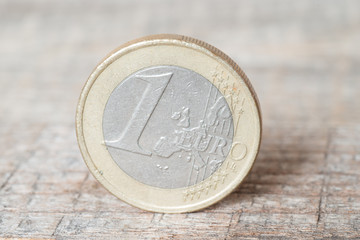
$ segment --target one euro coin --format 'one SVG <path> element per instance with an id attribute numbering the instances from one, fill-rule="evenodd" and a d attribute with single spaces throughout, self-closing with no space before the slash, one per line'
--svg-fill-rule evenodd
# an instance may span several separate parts
<path id="1" fill-rule="evenodd" d="M 170 213 L 189 212 L 199 210 L 217 202 L 232 192 L 244 179 L 251 169 L 258 153 L 261 139 L 261 116 L 259 102 L 248 78 L 236 63 L 218 49 L 204 42 L 188 37 L 176 35 L 154 35 L 132 41 L 123 45 L 108 55 L 95 69 L 87 80 L 81 93 L 76 116 L 76 127 L 78 142 L 84 161 L 95 178 L 112 194 L 129 204 L 148 211 Z"/>

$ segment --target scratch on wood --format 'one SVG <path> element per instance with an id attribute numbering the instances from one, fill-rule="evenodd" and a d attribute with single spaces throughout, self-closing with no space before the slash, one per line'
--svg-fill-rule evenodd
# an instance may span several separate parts
<path id="1" fill-rule="evenodd" d="M 73 205 L 75 208 L 82 194 L 82 189 L 86 181 L 88 180 L 89 176 L 89 172 L 87 172 L 86 175 L 83 180 L 81 184 L 80 185 L 78 193 L 77 191 L 77 195 L 74 199 L 73 201 Z"/>
<path id="2" fill-rule="evenodd" d="M 229 234 L 231 226 L 232 226 L 232 221 L 234 217 L 235 213 L 233 213 L 235 212 L 231 213 L 231 218 L 230 216 L 229 225 L 228 223 L 226 234 L 224 240 L 226 240 Z"/>
<path id="3" fill-rule="evenodd" d="M 1 190 L 8 184 L 9 180 L 13 177 L 16 170 L 15 168 L 14 171 L 11 172 L 4 182 L 0 187 L 0 191 Z"/>
<path id="4" fill-rule="evenodd" d="M 56 233 L 58 228 L 63 220 L 64 218 L 64 216 L 61 217 L 61 218 L 55 227 L 55 228 L 51 236 L 55 236 Z"/>

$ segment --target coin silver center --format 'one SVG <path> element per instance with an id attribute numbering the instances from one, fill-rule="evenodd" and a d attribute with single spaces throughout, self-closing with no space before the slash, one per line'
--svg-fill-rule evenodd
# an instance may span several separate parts
<path id="1" fill-rule="evenodd" d="M 230 109 L 224 97 L 214 85 L 201 75 L 191 70 L 176 66 L 157 66 L 143 69 L 129 76 L 118 85 L 111 94 L 106 105 L 103 116 L 103 126 L 104 142 L 110 154 L 119 167 L 130 176 L 142 183 L 156 187 L 169 189 L 185 187 L 199 183 L 213 174 L 222 164 L 229 153 L 232 144 L 233 134 L 233 121 Z"/>

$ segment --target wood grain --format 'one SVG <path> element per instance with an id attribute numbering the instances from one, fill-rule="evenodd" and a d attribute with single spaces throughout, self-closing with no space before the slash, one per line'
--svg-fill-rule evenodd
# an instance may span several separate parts
<path id="1" fill-rule="evenodd" d="M 260 1 L 199 1 L 186 3 L 161 0 L 149 1 L 108 1 L 104 2 L 74 1 L 38 1 L 5 0 L 0 3 L 0 238 L 115 239 L 221 239 L 294 238 L 298 239 L 329 238 L 360 238 L 360 90 L 360 2 L 355 0 L 335 1 L 286 1 L 282 0 Z M 75 110 L 79 93 L 88 75 L 102 57 L 122 43 L 145 35 L 157 33 L 175 33 L 189 35 L 206 41 L 227 53 L 242 67 L 252 82 L 262 106 L 264 127 L 263 141 L 258 159 L 249 177 L 236 191 L 219 203 L 202 211 L 189 214 L 155 214 L 139 210 L 120 201 L 104 190 L 89 173 L 80 155 L 76 142 L 74 126 Z"/>

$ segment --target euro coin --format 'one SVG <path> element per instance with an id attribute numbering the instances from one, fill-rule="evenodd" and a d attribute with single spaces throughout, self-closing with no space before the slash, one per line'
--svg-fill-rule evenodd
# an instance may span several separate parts
<path id="1" fill-rule="evenodd" d="M 83 158 L 93 176 L 110 192 L 120 199 L 134 206 L 149 211 L 169 213 L 191 212 L 210 206 L 231 193 L 244 179 L 252 167 L 259 149 L 261 137 L 261 115 L 258 100 L 249 80 L 236 63 L 218 49 L 204 42 L 188 37 L 176 35 L 154 35 L 132 41 L 123 45 L 111 53 L 97 66 L 88 79 L 81 93 L 76 116 L 76 127 L 78 142 Z"/>

